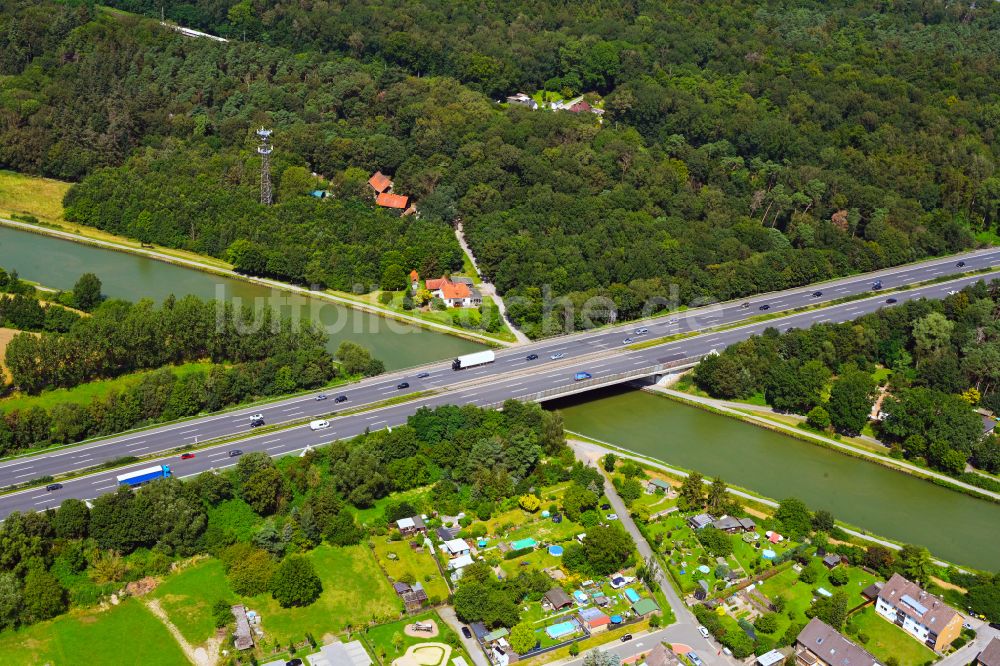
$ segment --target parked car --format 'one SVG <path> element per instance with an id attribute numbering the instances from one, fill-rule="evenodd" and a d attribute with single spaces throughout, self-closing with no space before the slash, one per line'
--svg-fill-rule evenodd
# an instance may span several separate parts
<path id="1" fill-rule="evenodd" d="M 960 267 L 959 268 L 967 266 L 965 261 L 960 261 L 956 263 L 956 267 Z"/>
<path id="2" fill-rule="evenodd" d="M 192 459 L 196 457 L 196 455 L 197 454 L 188 452 L 189 453 L 183 453 L 180 457 L 181 460 L 185 460 Z"/>
<path id="3" fill-rule="evenodd" d="M 314 431 L 328 428 L 330 426 L 330 422 L 327 420 L 315 420 L 311 421 L 309 425 L 310 429 Z"/>
<path id="4" fill-rule="evenodd" d="M 243 451 L 239 449 L 229 450 L 228 453 L 229 457 L 237 457 L 242 455 Z"/>
<path id="5" fill-rule="evenodd" d="M 606 519 L 610 521 L 618 520 L 618 515 L 615 513 L 610 513 L 606 515 Z"/>
<path id="6" fill-rule="evenodd" d="M 557 353 L 550 355 L 550 359 L 553 360 L 558 360 L 565 357 L 565 353 Z"/>
<path id="7" fill-rule="evenodd" d="M 430 377 L 430 373 L 426 372 L 422 372 L 418 374 L 417 373 L 417 378 L 421 379 Z"/>
<path id="8" fill-rule="evenodd" d="M 700 658 L 696 653 L 692 651 L 687 653 L 686 656 L 691 663 L 695 666 L 703 666 L 703 662 Z"/>
<path id="9" fill-rule="evenodd" d="M 530 361 L 538 359 L 538 355 L 534 353 L 530 354 L 526 357 L 526 360 Z"/>
<path id="10" fill-rule="evenodd" d="M 623 340 L 623 344 L 628 345 L 628 344 L 632 344 L 634 342 L 633 338 L 629 337 L 628 337 Z"/>
<path id="11" fill-rule="evenodd" d="M 577 372 L 574 376 L 574 381 L 580 381 L 589 379 L 593 378 L 591 374 L 587 372 Z"/>
<path id="12" fill-rule="evenodd" d="M 291 659 L 285 663 L 285 666 L 303 666 L 303 661 L 299 658 L 293 658 Z"/>
<path id="13" fill-rule="evenodd" d="M 63 488 L 63 484 L 59 483 L 51 483 L 46 486 L 46 491 L 54 491 Z"/>
<path id="14" fill-rule="evenodd" d="M 647 333 L 648 332 L 648 328 L 639 328 L 634 331 L 635 336 L 636 335 L 643 335 Z"/>
<path id="15" fill-rule="evenodd" d="M 609 510 L 611 507 L 612 506 L 608 503 L 605 503 L 600 506 L 601 510 Z"/>
<path id="16" fill-rule="evenodd" d="M 396 388 L 399 389 L 405 389 L 410 387 L 409 383 L 404 381 L 399 383 Z"/>
<path id="17" fill-rule="evenodd" d="M 759 306 L 759 310 L 764 311 L 771 309 L 769 304 L 763 304 Z"/>
<path id="18" fill-rule="evenodd" d="M 463 626 L 461 630 L 463 635 L 466 639 L 471 639 L 472 637 L 472 632 L 471 632 L 469 627 L 467 626 Z"/>
<path id="19" fill-rule="evenodd" d="M 710 635 L 709 632 L 706 627 L 702 626 L 698 626 L 698 630 L 701 635 L 705 638 L 708 639 Z"/>
<path id="20" fill-rule="evenodd" d="M 821 297 L 822 295 L 822 291 L 815 291 L 812 293 L 812 297 Z"/>
<path id="21" fill-rule="evenodd" d="M 335 403 L 342 403 L 347 401 L 348 399 L 346 395 L 340 395 L 335 398 Z"/>
<path id="22" fill-rule="evenodd" d="M 620 641 L 622 642 L 626 642 L 632 640 L 633 637 L 632 634 L 625 634 L 620 637 Z"/>
<path id="23" fill-rule="evenodd" d="M 894 304 L 898 302 L 897 298 L 892 297 L 888 298 L 884 301 L 888 304 Z"/>

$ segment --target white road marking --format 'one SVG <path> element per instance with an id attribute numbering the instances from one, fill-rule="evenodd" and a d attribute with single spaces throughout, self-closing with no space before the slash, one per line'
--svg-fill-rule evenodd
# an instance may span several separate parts
<path id="1" fill-rule="evenodd" d="M 280 445 L 278 446 L 270 447 L 265 450 L 269 451 L 275 450 L 283 447 L 280 446 Z"/>
<path id="2" fill-rule="evenodd" d="M 149 447 L 138 447 L 140 448 L 129 449 L 132 451 L 140 451 L 149 449 Z"/>
<path id="3" fill-rule="evenodd" d="M 274 438 L 276 439 L 267 440 L 263 441 L 262 444 L 266 444 L 275 443 L 280 441 L 280 438 Z"/>
<path id="4" fill-rule="evenodd" d="M 36 473 L 32 471 L 25 474 L 17 475 L 19 476 L 14 476 L 15 479 L 22 478 L 27 476 L 31 476 L 35 474 Z"/>
<path id="5" fill-rule="evenodd" d="M 198 427 L 193 429 L 185 430 L 186 431 L 181 431 L 177 434 L 183 435 L 189 433 L 193 433 L 198 431 Z"/>

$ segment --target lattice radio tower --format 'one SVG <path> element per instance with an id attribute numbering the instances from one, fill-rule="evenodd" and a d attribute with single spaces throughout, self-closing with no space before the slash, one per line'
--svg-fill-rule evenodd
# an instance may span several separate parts
<path id="1" fill-rule="evenodd" d="M 262 161 L 261 166 L 261 203 L 269 206 L 272 202 L 272 186 L 270 174 L 270 155 L 273 150 L 270 139 L 273 130 L 264 129 L 262 126 L 256 133 L 260 141 L 257 151 L 261 156 Z"/>

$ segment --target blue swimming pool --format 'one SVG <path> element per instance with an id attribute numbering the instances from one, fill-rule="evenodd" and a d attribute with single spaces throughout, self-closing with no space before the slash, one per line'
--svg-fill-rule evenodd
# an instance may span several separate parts
<path id="1" fill-rule="evenodd" d="M 576 630 L 576 623 L 568 621 L 546 627 L 546 632 L 550 638 L 556 639 L 572 633 Z"/>
<path id="2" fill-rule="evenodd" d="M 639 594 L 635 592 L 632 588 L 626 588 L 624 591 L 625 595 L 629 601 L 633 603 L 637 602 L 640 598 Z"/>

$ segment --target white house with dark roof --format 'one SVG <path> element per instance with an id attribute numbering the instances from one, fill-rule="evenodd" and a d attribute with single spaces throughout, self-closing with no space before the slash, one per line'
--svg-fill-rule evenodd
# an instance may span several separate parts
<path id="1" fill-rule="evenodd" d="M 813 618 L 799 634 L 796 640 L 795 647 L 796 665 L 801 666 L 880 666 L 880 662 L 871 654 L 845 637 L 818 618 Z"/>
<path id="2" fill-rule="evenodd" d="M 908 633 L 936 651 L 941 651 L 948 647 L 961 633 L 962 625 L 962 616 L 937 597 L 926 592 L 917 584 L 910 581 L 898 574 L 894 574 L 883 586 L 876 600 L 875 609 L 878 614 L 902 628 Z"/>

